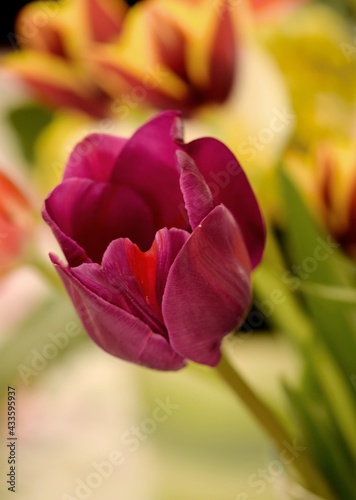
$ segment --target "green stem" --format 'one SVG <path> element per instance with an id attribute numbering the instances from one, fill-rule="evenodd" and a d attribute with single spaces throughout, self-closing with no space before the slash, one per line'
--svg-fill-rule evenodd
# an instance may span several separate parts
<path id="1" fill-rule="evenodd" d="M 224 380 L 255 417 L 272 440 L 279 451 L 284 455 L 288 445 L 291 446 L 293 442 L 289 434 L 275 415 L 271 410 L 259 397 L 247 383 L 236 369 L 232 367 L 224 353 L 217 369 L 221 376 Z M 308 488 L 327 500 L 333 500 L 334 497 L 323 478 L 315 468 L 305 451 L 302 451 L 293 463 L 294 467 L 305 481 Z"/>

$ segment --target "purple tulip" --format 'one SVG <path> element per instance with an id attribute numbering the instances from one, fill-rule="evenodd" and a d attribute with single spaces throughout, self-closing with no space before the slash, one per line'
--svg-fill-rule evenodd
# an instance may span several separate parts
<path id="1" fill-rule="evenodd" d="M 45 202 L 43 217 L 50 226 L 60 244 L 68 263 L 64 265 L 55 255 L 50 256 L 90 337 L 103 349 L 120 358 L 160 370 L 175 370 L 183 367 L 187 359 L 213 367 L 220 359 L 220 342 L 225 335 L 241 324 L 248 311 L 251 299 L 251 270 L 260 262 L 265 240 L 265 228 L 256 199 L 245 175 L 236 159 L 225 145 L 213 138 L 202 138 L 187 144 L 183 143 L 181 118 L 178 112 L 165 111 L 145 124 L 129 139 L 99 134 L 90 135 L 76 147 L 70 157 L 61 183 L 54 189 Z"/>

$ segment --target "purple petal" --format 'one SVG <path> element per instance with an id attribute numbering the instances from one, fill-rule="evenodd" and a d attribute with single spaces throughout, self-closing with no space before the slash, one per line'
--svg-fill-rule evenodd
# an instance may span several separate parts
<path id="1" fill-rule="evenodd" d="M 192 229 L 199 225 L 202 220 L 207 216 L 214 207 L 214 201 L 210 190 L 204 178 L 195 164 L 192 158 L 183 151 L 178 150 L 177 153 L 177 160 L 181 170 L 180 185 L 189 219 L 190 224 Z"/>
<path id="2" fill-rule="evenodd" d="M 127 140 L 122 138 L 109 135 L 96 133 L 88 135 L 85 139 L 76 145 L 69 158 L 63 177 L 64 180 L 74 177 L 78 177 L 90 179 L 97 182 L 109 182 L 112 174 L 112 171 L 119 155 Z"/>
<path id="3" fill-rule="evenodd" d="M 111 241 L 120 237 L 127 237 L 137 244 L 144 250 L 149 248 L 154 238 L 155 232 L 152 214 L 149 208 L 139 195 L 127 187 L 97 182 L 86 179 L 74 178 L 65 181 L 54 189 L 45 203 L 45 211 L 47 220 L 54 229 L 56 225 L 60 230 L 54 231 L 70 265 L 73 266 L 78 264 L 73 259 L 74 250 L 68 246 L 68 241 L 74 240 L 77 244 L 76 248 L 84 249 L 89 258 L 95 262 L 100 262 L 105 251 Z"/>
<path id="4" fill-rule="evenodd" d="M 74 267 L 79 265 L 83 263 L 88 263 L 93 262 L 87 255 L 84 249 L 72 238 L 66 234 L 48 212 L 47 209 L 49 202 L 50 201 L 46 200 L 42 212 L 42 216 L 52 230 L 54 235 L 59 243 L 64 254 L 69 264 Z"/>
<path id="5" fill-rule="evenodd" d="M 178 254 L 190 236 L 188 232 L 174 228 L 168 230 L 165 228 L 157 232 L 156 237 L 151 250 L 157 255 L 156 280 L 156 291 L 157 301 L 160 307 L 162 306 L 162 300 L 168 276 L 172 265 Z"/>
<path id="6" fill-rule="evenodd" d="M 72 274 L 87 288 L 107 301 L 138 318 L 148 325 L 152 331 L 168 338 L 167 330 L 164 324 L 161 308 L 161 304 L 167 278 L 170 268 L 176 257 L 190 235 L 183 230 L 164 228 L 157 233 L 151 248 L 147 252 L 143 252 L 128 239 L 117 239 L 110 244 L 103 257 L 102 266 L 94 263 L 80 266 L 71 270 Z"/>
<path id="7" fill-rule="evenodd" d="M 161 113 L 140 128 L 127 142 L 117 160 L 111 181 L 117 183 L 126 185 L 141 195 L 152 209 L 156 228 L 169 227 L 187 228 L 187 218 L 182 195 L 179 186 L 179 177 L 180 173 L 176 164 L 176 151 L 182 148 L 182 126 L 179 112 L 167 111 Z"/>
<path id="8" fill-rule="evenodd" d="M 171 345 L 179 354 L 196 362 L 212 366 L 216 365 L 220 358 L 220 344 L 223 337 L 241 323 L 248 310 L 251 298 L 250 273 L 250 260 L 240 230 L 229 210 L 221 204 L 211 212 L 194 231 L 177 257 L 171 268 L 163 298 L 162 308 L 164 320 L 167 328 Z"/>
<path id="9" fill-rule="evenodd" d="M 224 204 L 234 216 L 239 225 L 248 250 L 253 268 L 260 262 L 264 247 L 266 234 L 263 219 L 257 201 L 247 178 L 239 163 L 229 149 L 221 142 L 212 138 L 202 138 L 188 144 L 183 148 L 194 160 L 205 179 L 214 197 L 215 205 Z"/>
<path id="10" fill-rule="evenodd" d="M 122 359 L 160 370 L 178 370 L 185 365 L 185 360 L 174 352 L 165 338 L 151 330 L 144 322 L 98 296 L 90 290 L 72 274 L 71 270 L 60 263 L 57 258 L 52 256 L 52 260 L 71 298 L 86 331 L 96 344 L 109 353 Z"/>

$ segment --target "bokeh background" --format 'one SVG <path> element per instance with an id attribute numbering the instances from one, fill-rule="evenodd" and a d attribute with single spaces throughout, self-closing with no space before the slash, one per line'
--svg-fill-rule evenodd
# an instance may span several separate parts
<path id="1" fill-rule="evenodd" d="M 142 0 L 138 2 L 69 0 L 60 3 L 34 3 L 19 13 L 25 2 L 12 2 L 1 16 L 0 113 L 0 365 L 1 383 L 0 498 L 13 498 L 7 490 L 6 407 L 8 386 L 16 387 L 17 477 L 16 498 L 20 500 L 118 499 L 123 500 L 265 500 L 293 498 L 284 488 L 289 473 L 280 464 L 274 448 L 252 416 L 211 369 L 193 363 L 178 373 L 158 373 L 114 359 L 89 341 L 47 257 L 48 251 L 60 252 L 54 238 L 39 216 L 44 198 L 59 181 L 66 159 L 76 142 L 92 131 L 127 136 L 161 109 L 183 109 L 186 140 L 213 135 L 227 144 L 240 160 L 254 188 L 266 219 L 268 240 L 264 261 L 254 275 L 254 300 L 245 326 L 226 341 L 231 358 L 259 394 L 291 425 L 293 439 L 305 445 L 326 477 L 329 473 L 338 498 L 350 500 L 354 491 L 355 438 L 351 437 L 356 385 L 355 346 L 356 168 L 356 5 L 354 1 L 230 0 Z M 327 262 L 314 258 L 321 237 L 328 256 Z M 147 73 L 158 80 L 153 93 L 145 84 Z M 284 389 L 288 383 L 298 388 L 299 399 Z M 153 418 L 159 407 L 166 417 L 161 423 Z M 306 417 L 298 420 L 298 408 L 306 408 Z M 324 426 L 320 436 L 310 424 Z M 118 453 L 122 458 L 120 463 L 109 462 Z M 330 462 L 323 460 L 329 450 Z M 314 366 L 322 367 L 315 375 Z"/>

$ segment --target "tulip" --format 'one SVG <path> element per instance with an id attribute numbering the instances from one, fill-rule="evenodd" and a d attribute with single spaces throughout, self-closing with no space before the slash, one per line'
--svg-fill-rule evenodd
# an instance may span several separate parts
<path id="1" fill-rule="evenodd" d="M 104 90 L 112 95 L 116 102 L 116 112 L 121 117 L 120 107 L 131 102 L 131 107 L 146 104 L 165 109 L 170 108 L 179 109 L 189 113 L 206 103 L 221 103 L 226 100 L 233 85 L 236 73 L 237 51 L 236 28 L 227 1 L 217 2 L 209 0 L 190 1 L 186 0 L 155 0 L 140 3 L 129 12 L 121 38 L 113 43 L 96 47 L 92 53 L 93 69 Z M 128 93 L 124 95 L 122 91 L 123 85 L 127 86 Z"/>
<path id="2" fill-rule="evenodd" d="M 51 192 L 44 205 L 43 216 L 55 235 L 69 264 L 64 265 L 56 255 L 50 256 L 90 337 L 103 349 L 120 358 L 160 370 L 177 370 L 184 366 L 187 359 L 211 366 L 216 365 L 220 358 L 220 343 L 225 335 L 241 324 L 249 308 L 251 297 L 251 271 L 261 259 L 265 237 L 264 223 L 255 197 L 241 166 L 226 146 L 213 138 L 201 138 L 185 144 L 183 140 L 180 113 L 168 110 L 156 116 L 136 131 L 130 139 L 100 134 L 91 134 L 75 147 L 67 163 L 62 182 Z"/>
<path id="3" fill-rule="evenodd" d="M 338 242 L 342 250 L 352 258 L 356 259 L 356 149 L 346 141 L 338 141 L 333 143 L 327 142 L 317 144 L 311 153 L 306 156 L 292 151 L 287 154 L 286 163 L 288 171 L 299 187 L 303 197 L 321 226 Z"/>
<path id="4" fill-rule="evenodd" d="M 17 52 L 7 55 L 4 59 L 5 66 L 21 78 L 40 102 L 55 108 L 73 108 L 97 117 L 107 116 L 109 110 L 110 98 L 105 94 L 92 77 L 86 61 L 86 55 L 95 44 L 111 41 L 120 34 L 127 7 L 124 0 L 85 0 L 78 2 L 72 0 L 58 2 L 33 2 L 23 8 L 20 12 L 16 21 L 16 35 L 10 40 Z"/>
<path id="5" fill-rule="evenodd" d="M 121 118 L 126 118 L 127 107 L 135 109 L 145 104 L 156 107 L 181 109 L 189 114 L 205 104 L 221 104 L 227 100 L 237 79 L 238 59 L 238 39 L 246 22 L 246 12 L 252 12 L 253 20 L 273 16 L 307 0 L 247 0 L 243 1 L 225 0 L 152 0 L 139 3 L 130 10 L 124 0 L 62 0 L 58 2 L 32 2 L 20 11 L 16 24 L 16 33 L 8 36 L 17 52 L 3 57 L 5 66 L 21 78 L 40 102 L 55 108 L 70 108 L 84 112 L 95 117 L 105 117 L 113 114 Z"/>
<path id="6" fill-rule="evenodd" d="M 13 268 L 21 259 L 24 253 L 26 245 L 29 239 L 32 228 L 32 211 L 30 203 L 17 186 L 9 179 L 5 173 L 0 172 L 0 275 Z"/>
<path id="7" fill-rule="evenodd" d="M 348 146 L 333 148 L 329 146 L 323 146 L 319 148 L 317 158 L 317 174 L 316 179 L 320 197 L 321 215 L 327 229 L 350 257 L 356 259 L 356 149 Z"/>

